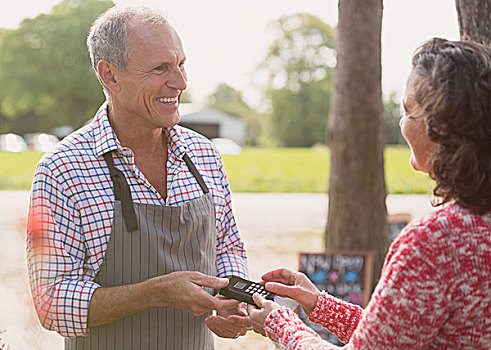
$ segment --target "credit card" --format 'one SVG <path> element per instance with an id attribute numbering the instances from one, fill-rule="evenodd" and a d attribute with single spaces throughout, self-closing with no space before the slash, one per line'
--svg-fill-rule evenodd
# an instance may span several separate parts
<path id="1" fill-rule="evenodd" d="M 275 302 L 280 305 L 285 307 L 295 312 L 298 308 L 299 307 L 299 303 L 291 299 L 278 296 L 275 296 L 273 300 Z"/>

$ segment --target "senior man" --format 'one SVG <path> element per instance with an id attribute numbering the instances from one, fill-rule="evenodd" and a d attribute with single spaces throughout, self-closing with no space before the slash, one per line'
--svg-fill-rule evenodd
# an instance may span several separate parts
<path id="1" fill-rule="evenodd" d="M 54 151 L 45 155 L 37 166 L 31 192 L 27 246 L 29 275 L 34 303 L 42 326 L 65 336 L 65 349 L 214 349 L 213 338 L 205 323 L 219 336 L 234 338 L 244 334 L 251 327 L 242 305 L 210 294 L 203 288 L 218 289 L 229 283 L 224 277 L 232 275 L 247 277 L 246 257 L 232 211 L 229 186 L 219 152 L 205 137 L 177 125 L 180 119 L 178 108 L 182 92 L 188 87 L 184 66 L 186 57 L 178 34 L 160 12 L 149 8 L 113 8 L 103 13 L 94 23 L 87 41 L 92 63 L 108 100 L 98 109 L 93 122 L 65 138 Z M 210 316 L 212 310 L 218 310 L 218 315 Z"/>

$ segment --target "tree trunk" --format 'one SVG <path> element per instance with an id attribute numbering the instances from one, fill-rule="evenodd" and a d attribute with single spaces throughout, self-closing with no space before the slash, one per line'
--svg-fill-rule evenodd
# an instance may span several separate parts
<path id="1" fill-rule="evenodd" d="M 325 235 L 326 249 L 367 250 L 372 252 L 374 285 L 378 279 L 388 245 L 388 230 L 383 156 L 384 142 L 383 109 L 381 87 L 381 42 L 382 0 L 339 0 L 339 18 L 337 30 L 337 66 L 335 76 L 328 136 L 331 154 L 328 218 Z"/>
<path id="2" fill-rule="evenodd" d="M 491 47 L 491 0 L 456 0 L 456 4 L 461 40 L 468 40 L 477 42 Z"/>

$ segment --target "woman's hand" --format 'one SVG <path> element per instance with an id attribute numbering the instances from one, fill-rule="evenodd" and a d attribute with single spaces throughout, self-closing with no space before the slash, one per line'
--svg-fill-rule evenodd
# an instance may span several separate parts
<path id="1" fill-rule="evenodd" d="M 266 336 L 264 328 L 264 323 L 266 319 L 270 312 L 280 307 L 279 305 L 271 301 L 266 300 L 265 298 L 261 296 L 257 293 L 254 292 L 253 299 L 256 304 L 261 309 L 257 309 L 254 305 L 248 305 L 249 318 L 252 324 L 252 327 L 255 332 Z"/>
<path id="2" fill-rule="evenodd" d="M 266 289 L 275 293 L 281 296 L 288 297 L 295 300 L 300 304 L 307 315 L 314 309 L 320 292 L 308 278 L 307 276 L 302 273 L 293 271 L 283 268 L 277 269 L 267 272 L 261 277 Z"/>

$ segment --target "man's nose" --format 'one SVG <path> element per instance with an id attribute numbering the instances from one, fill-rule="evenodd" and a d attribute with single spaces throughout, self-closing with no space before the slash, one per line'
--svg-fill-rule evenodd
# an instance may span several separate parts
<path id="1" fill-rule="evenodd" d="M 172 77 L 171 78 L 168 83 L 169 86 L 176 89 L 183 91 L 187 88 L 187 76 L 185 71 L 180 69 L 176 69 L 173 73 Z"/>

